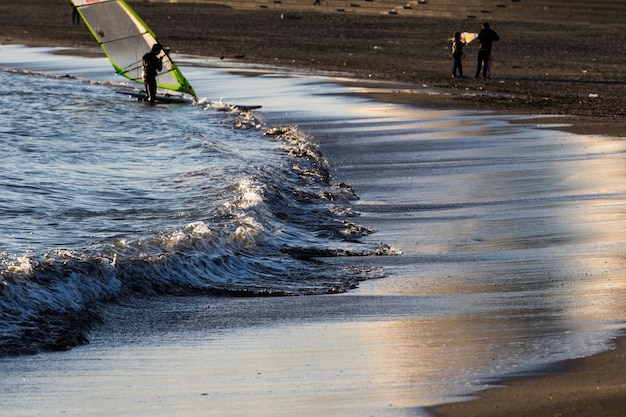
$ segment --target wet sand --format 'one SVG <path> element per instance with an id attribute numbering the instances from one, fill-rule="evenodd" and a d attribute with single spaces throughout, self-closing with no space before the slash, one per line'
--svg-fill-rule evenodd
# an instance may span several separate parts
<path id="1" fill-rule="evenodd" d="M 447 62 L 445 57 L 421 61 L 406 57 L 401 67 L 397 61 L 387 60 L 389 67 L 368 58 L 342 67 L 349 72 L 396 81 L 410 81 L 418 89 L 425 84 L 430 87 L 449 88 L 450 96 L 419 93 L 404 93 L 395 83 L 389 92 L 369 92 L 365 94 L 379 99 L 449 108 L 488 109 L 512 113 L 523 112 L 576 115 L 575 120 L 567 116 L 553 120 L 561 122 L 574 120 L 574 130 L 602 134 L 623 135 L 623 76 L 621 67 L 606 72 L 606 79 L 598 82 L 578 82 L 576 91 L 565 88 L 577 79 L 568 77 L 569 66 L 558 67 L 547 48 L 542 54 L 534 53 L 528 55 L 537 59 L 525 67 L 558 68 L 564 71 L 553 79 L 531 79 L 519 84 L 511 82 L 515 75 L 506 75 L 506 65 L 502 67 L 502 83 L 496 82 L 497 76 L 488 85 L 467 79 L 468 90 L 463 86 L 451 86 L 446 71 L 440 76 L 441 69 Z M 435 409 L 436 414 L 465 416 L 508 415 L 516 416 L 591 415 L 620 416 L 625 408 L 626 388 L 624 384 L 624 347 L 621 341 L 617 350 L 585 359 L 568 362 L 557 367 L 546 369 L 546 373 L 559 372 L 548 377 L 510 382 L 510 388 L 493 390 L 486 393 L 486 400 L 448 405 Z M 309 48 L 303 52 L 307 59 L 292 52 L 297 48 L 293 38 L 285 40 L 283 49 L 258 40 L 250 45 L 250 38 L 241 39 L 238 44 L 234 35 L 223 41 L 230 49 L 211 43 L 206 39 L 219 38 L 220 23 L 236 20 L 246 27 L 253 27 L 249 20 L 258 16 L 251 12 L 220 11 L 218 21 L 207 21 L 204 27 L 216 32 L 203 35 L 199 42 L 177 38 L 175 26 L 163 23 L 179 17 L 172 13 L 172 5 L 137 4 L 138 13 L 155 21 L 154 29 L 182 53 L 196 53 L 206 55 L 223 55 L 228 59 L 263 62 L 329 70 L 340 70 L 343 64 L 333 61 L 346 54 L 339 50 L 335 55 Z M 5 40 L 52 45 L 79 46 L 92 46 L 90 36 L 82 34 L 85 29 L 67 25 L 71 20 L 71 11 L 68 7 L 68 15 L 60 17 L 52 14 L 53 23 L 43 33 L 39 25 L 28 26 L 16 25 L 15 14 L 4 13 L 0 34 Z M 586 46 L 595 51 L 611 50 L 616 32 L 611 28 L 601 28 L 601 44 Z M 435 19 L 429 33 L 449 34 L 448 27 L 468 25 L 464 22 Z M 539 25 L 532 28 L 542 33 L 558 33 L 572 36 L 581 28 Z M 608 56 L 597 55 L 594 59 L 600 69 L 607 68 Z M 601 101 L 590 100 L 589 93 L 605 88 Z M 420 75 L 399 75 L 412 66 L 416 69 L 423 65 Z M 327 20 L 318 15 L 308 15 L 304 18 L 318 23 Z M 519 50 L 506 52 L 506 46 L 497 46 L 502 49 L 503 65 L 507 54 L 520 54 Z M 164 12 L 173 15 L 171 19 L 157 19 Z M 30 11 L 29 19 L 44 18 Z M 472 91 L 494 93 L 485 95 L 467 93 Z M 264 30 L 268 30 L 281 22 L 272 22 Z M 330 37 L 331 29 L 321 24 L 320 29 L 326 29 Z M 324 337 L 327 333 L 318 331 L 317 336 Z M 13 16 L 13 22 L 7 21 L 7 16 Z M 381 24 L 376 16 L 372 21 Z M 188 13 L 185 19 L 193 19 Z M 591 62 L 583 57 L 581 61 Z M 2 9 L 9 7 L 3 3 Z"/>

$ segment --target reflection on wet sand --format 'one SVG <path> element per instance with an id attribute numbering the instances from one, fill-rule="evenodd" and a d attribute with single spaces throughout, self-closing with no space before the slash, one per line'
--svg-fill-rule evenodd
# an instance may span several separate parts
<path id="1" fill-rule="evenodd" d="M 527 123 L 511 123 L 504 116 L 463 112 L 440 112 L 374 104 L 354 112 L 362 118 L 351 123 L 348 138 L 337 136 L 334 126 L 318 126 L 311 128 L 326 148 L 338 175 L 345 181 L 358 184 L 356 189 L 362 199 L 356 205 L 365 221 L 378 229 L 373 239 L 392 242 L 403 252 L 403 257 L 381 260 L 391 281 L 366 284 L 360 292 L 370 294 L 384 292 L 421 295 L 471 294 L 469 304 L 491 317 L 492 338 L 488 344 L 506 344 L 511 331 L 519 332 L 519 345 L 536 345 L 540 356 L 552 351 L 579 355 L 594 349 L 593 339 L 605 329 L 618 327 L 626 312 L 618 300 L 624 296 L 624 245 L 622 236 L 626 224 L 625 143 L 612 138 L 570 135 L 564 132 L 535 129 L 530 118 Z M 367 121 L 378 126 L 373 130 Z M 473 327 L 473 321 L 462 325 Z"/>

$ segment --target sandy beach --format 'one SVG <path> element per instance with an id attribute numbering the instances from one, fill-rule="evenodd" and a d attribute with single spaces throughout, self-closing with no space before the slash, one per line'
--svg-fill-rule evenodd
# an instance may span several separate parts
<path id="1" fill-rule="evenodd" d="M 286 19 L 274 10 L 239 10 L 202 4 L 144 3 L 130 2 L 160 36 L 162 42 L 172 46 L 177 53 L 222 57 L 225 61 L 266 64 L 310 70 L 340 72 L 354 76 L 354 81 L 344 81 L 347 86 L 362 86 L 364 81 L 377 80 L 386 82 L 373 88 L 354 89 L 352 94 L 387 102 L 443 109 L 464 110 L 521 115 L 515 120 L 527 124 L 526 114 L 545 116 L 532 119 L 534 123 L 569 132 L 610 137 L 610 142 L 619 142 L 624 135 L 626 104 L 624 82 L 626 70 L 615 62 L 616 51 L 623 51 L 621 27 L 611 25 L 591 26 L 585 24 L 494 22 L 492 27 L 503 37 L 496 50 L 498 58 L 495 74 L 490 81 L 450 78 L 449 36 L 457 29 L 478 31 L 479 21 L 444 18 L 419 19 L 399 16 L 377 16 L 298 12 L 296 16 Z M 587 358 L 559 363 L 512 381 L 493 381 L 507 386 L 483 392 L 480 400 L 447 404 L 431 410 L 439 416 L 621 416 L 626 408 L 625 348 L 623 339 L 617 339 L 614 350 Z M 5 1 L 0 7 L 0 43 L 93 48 L 93 40 L 83 25 L 71 25 L 71 6 L 60 0 L 29 0 L 30 8 L 17 9 Z M 397 305 L 390 314 L 384 306 L 399 294 L 376 297 L 385 288 L 397 283 L 396 291 L 409 296 L 423 296 L 427 288 L 406 289 L 419 281 L 385 283 L 381 281 L 364 284 L 354 299 L 346 295 L 338 305 L 351 309 L 354 321 L 373 317 L 371 328 L 361 327 L 362 333 L 399 335 L 385 326 L 389 317 L 407 321 L 414 298 L 396 298 Z M 370 162 L 367 158 L 359 159 L 333 141 L 333 131 L 312 126 L 310 130 L 322 137 L 322 145 L 335 151 L 333 163 L 346 179 L 364 177 L 355 167 Z M 345 330 L 345 336 L 328 342 L 336 348 L 359 334 L 353 329 L 347 329 L 341 313 L 329 313 L 332 304 L 321 301 L 320 305 L 309 306 L 311 317 L 325 310 L 329 325 Z M 362 184 L 362 194 L 371 199 L 361 203 L 365 218 L 383 225 L 387 220 L 374 199 L 385 185 Z M 619 182 L 620 159 L 602 151 L 598 160 L 590 157 L 590 163 L 607 170 Z M 293 325 L 272 327 L 270 317 L 258 324 L 270 334 L 284 329 L 297 333 Z M 616 220 L 604 230 L 618 242 L 621 223 Z M 326 328 L 313 325 L 309 329 L 312 335 L 322 338 L 330 336 Z M 416 207 L 419 202 L 411 200 L 406 209 L 406 217 L 422 215 Z M 366 155 L 384 155 L 384 146 L 372 142 Z M 217 318 L 205 316 L 195 324 L 200 328 L 214 326 Z M 357 397 L 352 406 L 361 413 L 378 406 L 385 400 L 365 402 L 364 410 L 356 407 Z M 473 70 L 475 50 L 468 47 L 465 65 Z M 601 306 L 617 316 L 625 310 L 618 300 L 613 307 Z M 285 312 L 301 309 L 301 304 L 285 299 Z M 617 281 L 621 264 L 612 256 L 616 270 L 609 275 Z M 382 165 L 398 174 L 407 168 L 400 165 L 388 166 Z M 401 261 L 389 261 L 391 270 L 402 270 Z M 257 301 L 252 311 L 264 311 L 263 301 Z M 610 218 L 619 218 L 619 207 L 609 213 Z M 179 325 L 174 333 L 185 330 L 190 321 Z M 580 32 L 595 34 L 580 42 Z M 412 156 L 423 150 L 406 146 Z M 332 402 L 332 385 L 324 395 Z M 404 244 L 414 243 L 411 237 L 403 236 Z M 313 409 L 304 410 L 300 415 L 314 415 Z M 293 346 L 301 354 L 308 346 Z M 414 46 L 415 42 L 432 45 L 426 48 Z M 272 347 L 272 338 L 267 336 L 268 352 Z M 623 294 L 625 288 L 617 287 L 614 294 Z M 229 315 L 236 319 L 240 313 L 233 310 Z M 218 351 L 209 359 L 220 360 Z M 436 89 L 439 94 L 428 94 L 429 89 Z M 375 339 L 384 346 L 384 336 Z M 378 394 L 393 397 L 393 391 Z M 141 336 L 125 335 L 132 340 Z M 340 412 L 330 408 L 330 415 Z M 449 326 L 458 330 L 462 325 Z"/>

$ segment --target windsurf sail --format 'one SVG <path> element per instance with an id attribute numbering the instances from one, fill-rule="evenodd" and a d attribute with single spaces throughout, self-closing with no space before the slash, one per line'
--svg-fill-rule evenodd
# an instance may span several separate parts
<path id="1" fill-rule="evenodd" d="M 123 0 L 70 0 L 76 8 L 86 25 L 105 53 L 117 73 L 135 82 L 143 84 L 142 67 L 142 56 L 150 51 L 153 45 L 159 43 L 155 34 L 130 6 Z M 168 90 L 186 93 L 196 97 L 195 91 L 165 50 L 160 53 L 164 70 L 157 75 L 157 87 Z"/>

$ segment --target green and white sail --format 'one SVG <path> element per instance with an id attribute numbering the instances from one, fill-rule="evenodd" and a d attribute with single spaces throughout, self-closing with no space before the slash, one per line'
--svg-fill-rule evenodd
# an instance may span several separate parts
<path id="1" fill-rule="evenodd" d="M 129 5 L 123 0 L 70 0 L 77 9 L 90 31 L 109 59 L 118 74 L 138 83 L 143 83 L 142 70 L 142 56 L 151 50 L 152 46 L 158 42 L 154 33 Z M 195 92 L 180 70 L 166 53 L 162 52 L 163 71 L 157 75 L 157 84 L 159 88 L 190 94 L 195 97 Z"/>

